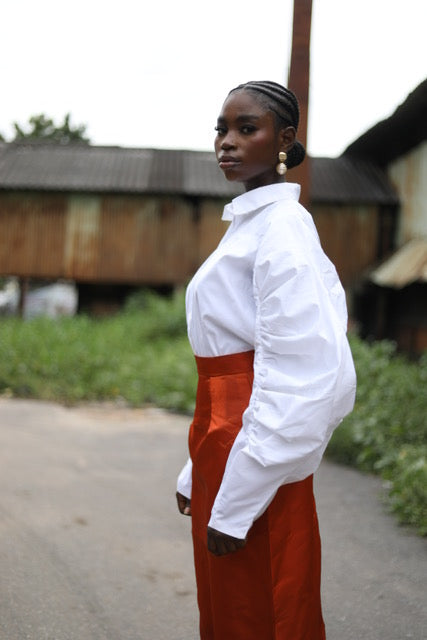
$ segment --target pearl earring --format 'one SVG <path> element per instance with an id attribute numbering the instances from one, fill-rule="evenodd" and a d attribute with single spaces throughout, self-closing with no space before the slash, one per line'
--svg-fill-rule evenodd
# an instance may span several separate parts
<path id="1" fill-rule="evenodd" d="M 285 162 L 286 162 L 287 156 L 286 152 L 281 151 L 278 155 L 279 162 L 276 167 L 276 171 L 278 174 L 282 176 L 286 174 L 287 168 Z"/>

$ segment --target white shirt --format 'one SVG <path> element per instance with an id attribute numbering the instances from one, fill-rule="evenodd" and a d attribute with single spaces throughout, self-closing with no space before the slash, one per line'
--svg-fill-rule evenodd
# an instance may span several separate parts
<path id="1" fill-rule="evenodd" d="M 254 189 L 237 197 L 224 208 L 223 219 L 232 221 L 218 247 L 198 270 L 187 289 L 186 305 L 189 340 L 195 355 L 209 357 L 230 354 L 254 349 L 254 382 L 249 404 L 243 415 L 242 427 L 231 449 L 219 491 L 214 502 L 209 525 L 222 532 L 240 538 L 245 537 L 254 520 L 264 512 L 281 485 L 304 479 L 316 470 L 333 430 L 353 408 L 356 380 L 352 357 L 346 336 L 347 318 L 345 295 L 333 265 L 323 252 L 312 217 L 298 202 L 300 188 L 298 184 L 280 183 Z M 178 491 L 190 499 L 192 463 L 189 459 L 178 479 Z"/>

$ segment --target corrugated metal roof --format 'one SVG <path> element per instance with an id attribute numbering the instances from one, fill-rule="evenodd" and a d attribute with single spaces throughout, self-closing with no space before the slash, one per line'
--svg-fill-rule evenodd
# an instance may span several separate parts
<path id="1" fill-rule="evenodd" d="M 243 191 L 240 184 L 227 182 L 217 164 L 214 153 L 201 151 L 141 149 L 80 145 L 64 146 L 49 144 L 0 143 L 0 190 L 29 190 L 134 193 L 163 193 L 193 196 L 213 196 L 230 199 Z M 311 197 L 313 202 L 340 203 L 364 203 L 396 204 L 397 198 L 384 173 L 375 165 L 345 157 L 335 158 L 311 158 L 312 174 Z M 288 179 L 292 182 L 292 169 Z"/>
<path id="2" fill-rule="evenodd" d="M 312 160 L 311 181 L 311 190 L 313 202 L 356 204 L 385 204 L 394 205 L 398 203 L 398 198 L 386 174 L 379 167 L 368 161 L 362 161 L 341 156 L 337 158 L 316 158 Z"/>
<path id="3" fill-rule="evenodd" d="M 401 248 L 390 258 L 374 271 L 370 277 L 372 281 L 381 286 L 397 288 L 401 288 L 418 281 L 427 282 L 427 239 L 413 239 L 407 243 Z"/>
<path id="4" fill-rule="evenodd" d="M 28 190 L 107 192 L 142 193 L 182 193 L 188 195 L 214 195 L 226 197 L 240 192 L 239 188 L 226 182 L 217 164 L 214 154 L 209 152 L 126 148 L 118 147 L 104 147 L 84 145 L 67 145 L 15 143 L 0 144 L 0 189 Z"/>

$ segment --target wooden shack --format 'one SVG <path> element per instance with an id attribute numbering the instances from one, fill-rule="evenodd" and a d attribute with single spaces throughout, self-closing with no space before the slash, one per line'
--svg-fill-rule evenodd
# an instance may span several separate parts
<path id="1" fill-rule="evenodd" d="M 373 262 L 364 284 L 361 300 L 361 320 L 364 335 L 376 338 L 387 338 L 395 341 L 401 349 L 416 355 L 427 350 L 427 117 L 427 79 L 409 94 L 407 98 L 390 117 L 378 123 L 347 148 L 344 157 L 354 162 L 373 164 L 386 174 L 400 200 L 392 250 L 383 254 L 383 260 L 378 263 Z"/>
<path id="2" fill-rule="evenodd" d="M 217 213 L 219 201 L 227 196 L 226 187 L 219 194 L 215 190 L 215 181 L 209 177 L 216 168 L 209 154 L 79 146 L 68 147 L 34 144 L 29 145 L 13 144 L 0 146 L 0 273 L 23 277 L 53 279 L 64 278 L 78 282 L 134 284 L 138 285 L 183 284 L 215 243 L 222 226 Z M 184 163 L 189 173 L 185 176 Z"/>
<path id="3" fill-rule="evenodd" d="M 0 147 L 0 274 L 35 280 L 71 280 L 76 282 L 81 292 L 109 287 L 172 287 L 184 285 L 217 244 L 227 226 L 220 218 L 224 204 L 240 192 L 240 186 L 226 181 L 218 167 L 213 153 L 208 152 L 42 144 L 2 143 Z M 346 158 L 312 158 L 311 208 L 324 248 L 335 264 L 345 286 L 350 290 L 356 286 L 361 274 L 390 249 L 398 200 L 385 174 L 371 164 Z M 292 169 L 288 179 L 292 182 Z"/>

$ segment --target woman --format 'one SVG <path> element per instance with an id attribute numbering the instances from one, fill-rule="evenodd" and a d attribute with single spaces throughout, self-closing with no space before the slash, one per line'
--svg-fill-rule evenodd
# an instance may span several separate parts
<path id="1" fill-rule="evenodd" d="M 354 405 L 355 373 L 346 335 L 347 318 L 344 292 L 332 264 L 322 251 L 312 218 L 298 202 L 300 185 L 285 183 L 285 170 L 302 162 L 306 151 L 295 138 L 300 114 L 295 94 L 280 85 L 262 81 L 238 86 L 229 93 L 218 119 L 214 152 L 227 179 L 242 182 L 246 191 L 225 207 L 223 219 L 232 221 L 219 246 L 197 272 L 187 290 L 186 304 L 189 339 L 196 357 L 199 379 L 195 413 L 189 436 L 190 458 L 178 478 L 177 497 L 180 513 L 191 515 L 201 634 L 202 640 L 322 640 L 325 636 L 320 599 L 320 543 L 312 479 L 333 430 Z"/>

